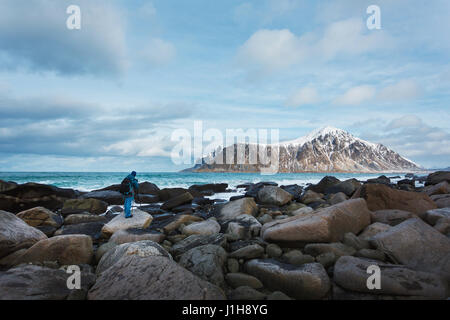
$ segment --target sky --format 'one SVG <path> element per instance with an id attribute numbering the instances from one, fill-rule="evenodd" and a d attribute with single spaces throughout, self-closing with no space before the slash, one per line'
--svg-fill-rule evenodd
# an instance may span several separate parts
<path id="1" fill-rule="evenodd" d="M 281 0 L 227 1 L 193 0 L 188 1 L 162 0 L 1 0 L 0 5 L 0 171 L 175 171 L 191 165 L 173 163 L 171 155 L 179 143 L 172 135 L 179 130 L 186 130 L 196 136 L 193 125 L 200 120 L 204 130 L 215 129 L 224 133 L 228 129 L 278 129 L 280 140 L 293 140 L 319 127 L 330 125 L 343 129 L 362 139 L 382 144 L 427 168 L 450 167 L 450 2 L 446 0 L 425 1 L 409 0 L 353 0 L 331 1 Z M 70 15 L 66 11 L 70 5 L 77 5 L 81 11 L 80 29 L 68 29 L 66 23 Z M 366 11 L 371 4 L 380 7 L 381 29 L 368 29 L 366 21 L 372 15 Z"/>

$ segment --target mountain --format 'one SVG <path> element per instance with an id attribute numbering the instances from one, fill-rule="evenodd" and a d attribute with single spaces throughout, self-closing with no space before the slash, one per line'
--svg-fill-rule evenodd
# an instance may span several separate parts
<path id="1" fill-rule="evenodd" d="M 424 169 L 381 144 L 372 143 L 358 138 L 343 130 L 332 127 L 322 127 L 303 137 L 294 140 L 271 145 L 259 145 L 267 152 L 266 157 L 258 157 L 258 162 L 254 161 L 249 165 L 249 149 L 256 148 L 256 144 L 235 144 L 212 153 L 202 159 L 201 163 L 187 170 L 193 172 L 260 172 L 262 168 L 267 167 L 266 162 L 268 157 L 273 154 L 275 159 L 278 152 L 279 163 L 278 172 L 386 172 L 419 171 Z M 233 164 L 220 164 L 220 159 L 224 159 L 222 163 L 226 163 L 226 154 L 234 155 Z M 238 154 L 241 158 L 244 153 L 236 151 L 240 148 L 245 151 L 245 161 L 239 161 L 243 164 L 237 164 Z"/>

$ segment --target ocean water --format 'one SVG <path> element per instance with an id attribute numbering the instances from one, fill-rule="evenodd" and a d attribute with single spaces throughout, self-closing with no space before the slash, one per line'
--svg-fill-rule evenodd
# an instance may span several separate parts
<path id="1" fill-rule="evenodd" d="M 318 183 L 325 175 L 331 175 L 341 180 L 352 178 L 363 180 L 380 176 L 382 173 L 371 174 L 365 173 L 280 173 L 272 175 L 262 175 L 258 173 L 202 173 L 180 172 L 154 172 L 142 173 L 138 172 L 137 176 L 138 182 L 148 181 L 154 183 L 160 188 L 171 187 L 181 187 L 186 188 L 195 184 L 218 183 L 228 183 L 230 189 L 234 189 L 237 185 L 250 182 L 254 183 L 264 181 L 270 181 L 275 182 L 281 185 L 296 184 L 304 186 L 308 183 Z M 12 172 L 0 172 L 0 179 L 20 183 L 32 182 L 52 185 L 59 187 L 76 189 L 82 191 L 89 191 L 106 187 L 113 184 L 119 184 L 128 173 L 122 172 Z M 399 176 L 404 179 L 405 173 L 385 173 L 387 177 Z M 393 179 L 394 182 L 399 179 Z"/>

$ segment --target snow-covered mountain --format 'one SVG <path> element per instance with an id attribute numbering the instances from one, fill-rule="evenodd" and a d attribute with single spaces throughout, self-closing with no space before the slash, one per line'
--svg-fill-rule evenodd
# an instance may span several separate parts
<path id="1" fill-rule="evenodd" d="M 358 138 L 343 130 L 332 127 L 324 127 L 313 131 L 307 135 L 294 140 L 266 146 L 259 146 L 266 152 L 261 152 L 262 157 L 258 154 L 258 160 L 249 162 L 249 150 L 258 146 L 249 144 L 235 144 L 222 149 L 203 158 L 201 163 L 187 170 L 197 172 L 258 172 L 268 164 L 267 158 L 276 159 L 278 154 L 278 172 L 372 172 L 417 171 L 422 169 L 419 165 L 403 157 L 381 144 L 372 143 Z M 226 154 L 234 155 L 233 164 L 226 164 Z"/>

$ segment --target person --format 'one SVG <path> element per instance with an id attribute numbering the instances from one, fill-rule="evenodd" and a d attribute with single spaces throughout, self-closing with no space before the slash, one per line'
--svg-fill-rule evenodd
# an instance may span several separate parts
<path id="1" fill-rule="evenodd" d="M 132 203 L 134 200 L 135 195 L 138 193 L 139 186 L 138 181 L 135 177 L 136 177 L 136 173 L 137 172 L 133 171 L 123 180 L 129 180 L 129 190 L 124 193 L 124 208 L 125 218 L 132 218 L 133 216 L 131 213 L 131 209 Z"/>

